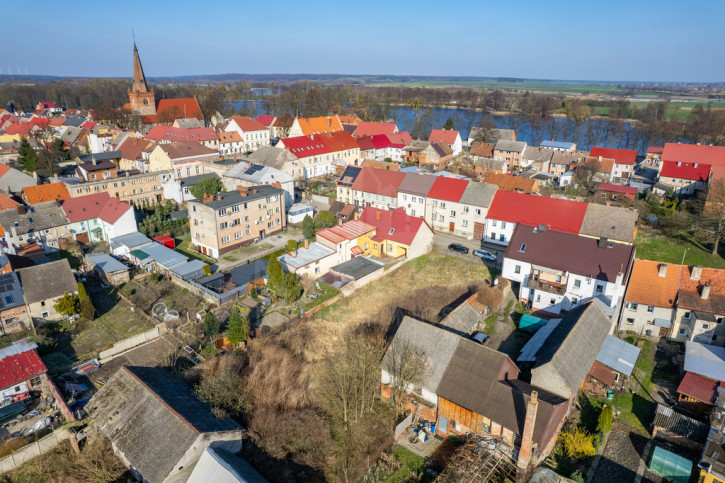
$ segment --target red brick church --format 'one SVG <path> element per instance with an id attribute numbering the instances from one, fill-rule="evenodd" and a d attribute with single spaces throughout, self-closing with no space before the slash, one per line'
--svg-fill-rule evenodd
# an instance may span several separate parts
<path id="1" fill-rule="evenodd" d="M 153 124 L 172 123 L 175 119 L 190 118 L 196 118 L 203 121 L 203 117 L 196 98 L 166 99 L 155 100 L 154 88 L 149 88 L 140 59 L 137 47 L 134 41 L 133 78 L 132 88 L 128 90 L 129 103 L 125 104 L 124 108 L 138 113 L 145 124 Z"/>

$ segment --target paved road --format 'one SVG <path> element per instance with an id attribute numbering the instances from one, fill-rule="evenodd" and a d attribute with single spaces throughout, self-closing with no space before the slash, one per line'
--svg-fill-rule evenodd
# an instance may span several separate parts
<path id="1" fill-rule="evenodd" d="M 436 232 L 434 236 L 434 244 L 441 252 L 467 260 L 480 263 L 485 263 L 480 259 L 472 255 L 472 251 L 476 249 L 484 249 L 498 256 L 497 263 L 485 262 L 488 267 L 495 268 L 500 268 L 503 262 L 503 250 L 495 254 L 491 248 L 483 247 L 482 240 L 469 240 L 465 238 L 440 232 Z M 453 243 L 457 243 L 469 248 L 470 252 L 466 254 L 448 250 L 448 246 Z"/>

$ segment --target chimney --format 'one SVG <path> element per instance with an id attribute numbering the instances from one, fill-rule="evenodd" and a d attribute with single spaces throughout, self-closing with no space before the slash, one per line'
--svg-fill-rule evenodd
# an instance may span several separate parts
<path id="1" fill-rule="evenodd" d="M 343 220 L 341 216 L 338 220 L 338 225 L 341 226 L 343 225 Z"/>
<path id="2" fill-rule="evenodd" d="M 517 462 L 517 467 L 525 471 L 529 467 L 532 457 L 532 450 L 533 436 L 538 406 L 538 392 L 534 390 L 531 392 L 529 402 L 527 406 L 522 439 Z"/>
<path id="3" fill-rule="evenodd" d="M 360 216 L 360 215 L 359 211 L 355 210 L 354 211 L 354 218 L 355 220 L 359 220 Z"/>
<path id="4" fill-rule="evenodd" d="M 305 239 L 305 243 L 304 245 L 305 249 L 309 249 L 309 239 Z"/>
<path id="5" fill-rule="evenodd" d="M 701 299 L 706 300 L 708 299 L 710 292 L 710 285 L 704 285 L 701 290 Z"/>
<path id="6" fill-rule="evenodd" d="M 380 210 L 376 210 L 376 221 L 380 221 L 381 217 L 381 213 Z"/>
<path id="7" fill-rule="evenodd" d="M 17 213 L 21 215 L 26 213 L 26 207 L 23 205 L 17 205 L 16 210 L 17 208 Z"/>
<path id="8" fill-rule="evenodd" d="M 692 280 L 699 281 L 701 277 L 703 267 L 701 266 L 692 266 L 690 278 Z"/>
<path id="9" fill-rule="evenodd" d="M 393 217 L 393 210 L 390 210 L 389 213 L 389 218 L 392 219 Z"/>
<path id="10" fill-rule="evenodd" d="M 667 264 L 663 263 L 659 265 L 659 277 L 665 277 L 667 272 Z"/>
<path id="11" fill-rule="evenodd" d="M 94 155 L 93 157 L 92 155 L 92 163 L 94 166 L 97 165 L 97 160 Z"/>

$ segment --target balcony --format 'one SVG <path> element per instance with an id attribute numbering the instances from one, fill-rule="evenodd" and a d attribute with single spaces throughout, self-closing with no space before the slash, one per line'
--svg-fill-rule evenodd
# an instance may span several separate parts
<path id="1" fill-rule="evenodd" d="M 530 277 L 526 286 L 530 289 L 537 290 L 541 290 L 550 293 L 558 295 L 565 295 L 566 291 L 566 286 L 562 284 L 556 284 L 556 283 L 539 280 L 535 280 Z"/>

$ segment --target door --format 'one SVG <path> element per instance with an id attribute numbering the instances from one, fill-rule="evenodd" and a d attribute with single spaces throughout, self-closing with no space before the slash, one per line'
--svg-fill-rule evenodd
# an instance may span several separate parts
<path id="1" fill-rule="evenodd" d="M 446 417 L 440 416 L 439 415 L 438 421 L 438 425 L 436 429 L 436 430 L 441 432 L 442 433 L 447 433 L 448 424 L 448 420 Z"/>
<path id="2" fill-rule="evenodd" d="M 659 336 L 662 337 L 666 337 L 667 335 L 667 328 L 661 327 L 659 330 Z"/>
<path id="3" fill-rule="evenodd" d="M 76 235 L 76 240 L 80 243 L 84 244 L 88 244 L 90 241 L 89 233 L 88 232 L 84 232 Z"/>
<path id="4" fill-rule="evenodd" d="M 260 239 L 263 240 L 264 240 L 265 236 L 265 232 L 266 231 L 262 230 L 260 232 Z"/>
<path id="5" fill-rule="evenodd" d="M 482 240 L 484 238 L 485 226 L 484 224 L 480 223 L 474 222 L 474 239 Z"/>
<path id="6" fill-rule="evenodd" d="M 451 222 L 449 225 L 449 231 L 452 232 L 454 231 L 455 223 Z"/>

